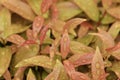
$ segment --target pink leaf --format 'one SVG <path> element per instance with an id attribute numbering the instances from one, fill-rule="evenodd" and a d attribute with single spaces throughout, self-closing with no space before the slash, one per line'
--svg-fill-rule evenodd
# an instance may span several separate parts
<path id="1" fill-rule="evenodd" d="M 44 23 L 44 18 L 40 16 L 38 16 L 34 19 L 33 26 L 33 36 L 36 38 L 38 34 L 42 28 Z"/>
<path id="2" fill-rule="evenodd" d="M 30 29 L 29 28 L 26 32 L 26 33 L 28 40 L 30 40 L 34 39 L 33 35 L 33 31 Z"/>
<path id="3" fill-rule="evenodd" d="M 98 46 L 96 50 L 96 51 L 92 60 L 92 65 L 91 63 L 92 68 L 92 72 L 93 80 L 105 80 L 106 76 L 105 70 L 104 69 L 104 65 L 103 58 L 100 52 Z"/>
<path id="4" fill-rule="evenodd" d="M 25 40 L 20 36 L 16 34 L 14 34 L 10 36 L 7 38 L 7 41 L 11 42 L 20 46 L 21 44 L 25 42 Z"/>
<path id="5" fill-rule="evenodd" d="M 52 19 L 53 21 L 57 19 L 58 19 L 58 10 L 56 6 L 56 4 L 53 4 L 51 7 L 52 15 Z"/>
<path id="6" fill-rule="evenodd" d="M 70 48 L 70 41 L 69 36 L 67 31 L 66 29 L 62 36 L 61 40 L 60 44 L 61 42 L 60 47 L 61 53 L 63 58 L 66 58 L 69 52 Z"/>
<path id="7" fill-rule="evenodd" d="M 48 11 L 52 4 L 52 0 L 43 0 L 41 6 L 41 12 L 44 13 Z"/>

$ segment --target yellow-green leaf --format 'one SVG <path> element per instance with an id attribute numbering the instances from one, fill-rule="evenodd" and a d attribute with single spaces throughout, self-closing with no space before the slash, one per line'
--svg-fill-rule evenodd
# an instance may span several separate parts
<path id="1" fill-rule="evenodd" d="M 86 13 L 88 17 L 94 21 L 98 22 L 99 20 L 99 11 L 96 4 L 94 0 L 84 0 L 86 1 L 82 0 L 74 0 L 72 1 L 80 7 L 80 9 L 81 9 Z"/>
<path id="2" fill-rule="evenodd" d="M 29 69 L 29 71 L 27 75 L 27 79 L 25 80 L 36 80 L 36 78 L 32 70 L 33 69 Z"/>
<path id="3" fill-rule="evenodd" d="M 0 48 L 0 77 L 5 73 L 9 66 L 11 60 L 12 54 L 10 47 L 6 47 L 4 48 Z"/>

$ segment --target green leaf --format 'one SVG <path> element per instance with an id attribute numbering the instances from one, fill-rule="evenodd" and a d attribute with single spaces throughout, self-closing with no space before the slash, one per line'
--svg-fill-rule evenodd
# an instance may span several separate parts
<path id="1" fill-rule="evenodd" d="M 92 71 L 93 80 L 105 80 L 106 74 L 105 76 L 104 63 L 103 58 L 98 47 L 97 46 L 96 51 L 92 60 L 92 65 L 91 63 L 92 69 L 91 67 Z"/>
<path id="2" fill-rule="evenodd" d="M 41 7 L 40 9 L 41 6 L 40 6 L 42 2 L 42 0 L 36 0 L 38 1 L 32 0 L 26 0 L 33 10 L 37 15 L 41 15 L 41 10 L 40 12 Z"/>
<path id="3" fill-rule="evenodd" d="M 13 57 L 12 62 L 12 67 L 10 68 L 14 69 L 15 65 L 19 63 L 19 62 L 23 60 L 34 56 L 38 54 L 39 49 L 39 45 L 34 44 L 30 44 L 30 45 L 20 47 L 17 52 Z"/>
<path id="4" fill-rule="evenodd" d="M 61 2 L 57 4 L 57 8 L 58 8 L 59 15 L 58 15 L 60 20 L 67 20 L 81 13 L 82 12 L 79 8 L 79 7 L 76 6 L 76 5 L 69 1 L 63 1 L 65 2 Z"/>
<path id="5" fill-rule="evenodd" d="M 109 29 L 108 33 L 115 39 L 118 35 L 120 31 L 120 21 L 116 21 Z"/>
<path id="6" fill-rule="evenodd" d="M 16 33 L 20 33 L 28 29 L 30 26 L 26 26 L 19 24 L 13 24 L 10 26 L 6 27 L 4 31 L 0 36 L 4 39 L 11 35 Z"/>
<path id="7" fill-rule="evenodd" d="M 6 47 L 4 48 L 0 48 L 0 77 L 3 75 L 8 68 L 11 60 L 12 54 L 10 47 Z"/>
<path id="8" fill-rule="evenodd" d="M 102 24 L 109 24 L 114 22 L 115 20 L 115 18 L 108 14 L 106 14 L 101 21 Z"/>
<path id="9" fill-rule="evenodd" d="M 120 77 L 120 61 L 116 62 L 115 61 L 110 69 L 114 72 L 115 72 L 115 73 L 118 77 L 119 79 Z"/>
<path id="10" fill-rule="evenodd" d="M 11 24 L 11 14 L 9 10 L 5 8 L 2 7 L 0 10 L 0 24 L 1 22 L 0 27 L 0 33 L 4 32 L 6 27 L 9 27 Z"/>
<path id="11" fill-rule="evenodd" d="M 53 70 L 44 80 L 68 80 L 68 77 L 62 64 L 59 60 L 56 60 L 56 63 Z"/>
<path id="12" fill-rule="evenodd" d="M 38 66 L 43 66 L 41 67 L 52 69 L 54 65 L 54 62 L 51 61 L 49 57 L 42 55 L 38 56 L 36 56 L 29 58 L 23 60 L 19 62 L 16 66 L 17 67 L 29 66 L 33 65 Z"/>
<path id="13" fill-rule="evenodd" d="M 82 43 L 75 41 L 71 41 L 70 44 L 70 49 L 73 54 L 79 54 L 92 53 L 94 52 L 94 49 L 85 45 Z"/>
<path id="14" fill-rule="evenodd" d="M 84 0 L 86 1 L 82 0 L 74 0 L 72 1 L 80 7 L 80 9 L 81 9 L 86 13 L 89 18 L 96 22 L 100 21 L 99 20 L 99 11 L 95 2 L 96 1 L 90 0 Z M 93 12 L 94 12 L 94 13 L 93 14 Z"/>
<path id="15" fill-rule="evenodd" d="M 36 78 L 32 70 L 33 69 L 29 69 L 29 71 L 27 75 L 27 80 L 36 80 Z"/>

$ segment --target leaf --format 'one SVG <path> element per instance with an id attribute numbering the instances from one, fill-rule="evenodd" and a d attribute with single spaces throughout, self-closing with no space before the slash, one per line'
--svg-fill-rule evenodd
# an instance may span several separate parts
<path id="1" fill-rule="evenodd" d="M 40 33 L 39 40 L 40 38 L 40 44 L 42 44 L 43 43 L 46 36 L 46 34 L 49 28 L 50 28 L 50 24 L 46 24 L 48 25 L 44 26 Z"/>
<path id="2" fill-rule="evenodd" d="M 76 36 L 76 34 L 74 30 L 78 25 L 85 21 L 86 21 L 86 19 L 80 18 L 74 18 L 66 22 L 66 24 L 64 26 L 63 30 L 68 29 L 69 33 L 70 33 Z"/>
<path id="3" fill-rule="evenodd" d="M 11 35 L 14 34 L 23 32 L 29 28 L 31 26 L 26 26 L 19 24 L 12 24 L 11 26 L 7 26 L 4 31 L 0 36 L 4 39 L 5 39 Z"/>
<path id="4" fill-rule="evenodd" d="M 107 13 L 106 14 L 101 21 L 102 24 L 109 24 L 114 22 L 115 20 L 115 18 Z"/>
<path id="5" fill-rule="evenodd" d="M 32 73 L 32 69 L 29 69 L 27 76 L 27 79 L 25 80 L 36 80 L 36 78 L 33 72 Z"/>
<path id="6" fill-rule="evenodd" d="M 56 5 L 57 4 L 53 4 L 51 7 L 51 16 L 53 17 L 51 17 L 53 21 L 57 20 L 58 18 L 58 12 L 59 14 L 58 9 Z"/>
<path id="7" fill-rule="evenodd" d="M 120 31 L 120 21 L 115 21 L 117 22 L 113 23 L 108 32 L 113 38 L 113 40 L 114 38 L 115 40 L 118 35 Z"/>
<path id="8" fill-rule="evenodd" d="M 120 60 L 120 42 L 118 43 L 114 46 L 110 48 L 106 49 L 108 53 L 109 53 L 117 59 Z"/>
<path id="9" fill-rule="evenodd" d="M 6 80 L 11 80 L 11 75 L 9 71 L 10 70 L 6 70 L 6 71 L 3 76 L 5 79 Z"/>
<path id="10" fill-rule="evenodd" d="M 61 57 L 65 59 L 67 56 L 69 52 L 70 48 L 70 41 L 69 37 L 68 32 L 66 29 L 62 36 L 60 43 L 60 50 L 62 55 L 63 56 Z"/>
<path id="11" fill-rule="evenodd" d="M 40 8 L 41 10 L 41 6 L 40 6 L 42 2 L 42 0 L 36 0 L 38 1 L 32 0 L 26 0 L 27 2 L 33 10 L 37 15 L 41 15 L 42 14 Z"/>
<path id="12" fill-rule="evenodd" d="M 42 28 L 44 23 L 44 18 L 40 16 L 38 16 L 34 19 L 33 24 L 33 28 L 32 26 L 33 30 L 33 35 L 36 39 L 38 35 L 38 34 Z"/>
<path id="13" fill-rule="evenodd" d="M 79 54 L 92 53 L 94 52 L 94 49 L 83 44 L 79 42 L 75 41 L 71 41 L 70 44 L 70 51 L 74 54 Z"/>
<path id="14" fill-rule="evenodd" d="M 1 7 L 3 8 L 0 8 L 0 24 L 1 22 L 0 27 L 0 33 L 4 32 L 6 27 L 9 27 L 11 24 L 11 14 L 9 10 L 5 8 Z"/>
<path id="15" fill-rule="evenodd" d="M 52 69 L 54 65 L 54 64 L 50 59 L 50 58 L 46 56 L 40 55 L 41 56 L 36 56 L 22 60 L 14 67 L 18 67 L 29 66 L 33 65 L 38 66 L 43 66 L 41 67 Z"/>
<path id="16" fill-rule="evenodd" d="M 81 23 L 80 28 L 78 31 L 78 37 L 80 38 L 84 37 L 88 32 L 90 28 L 91 30 L 93 28 L 92 24 L 88 23 L 90 22 L 85 21 Z"/>
<path id="17" fill-rule="evenodd" d="M 80 8 L 76 6 L 76 5 L 69 1 L 63 1 L 65 2 L 61 2 L 57 4 L 58 12 L 59 19 L 65 21 L 63 20 L 67 20 L 81 13 L 82 11 L 79 9 Z"/>
<path id="18" fill-rule="evenodd" d="M 24 2 L 20 0 L 3 0 L 1 1 L 4 6 L 14 12 L 18 14 L 24 18 L 28 20 L 33 21 L 33 20 L 35 16 L 35 15 L 32 11 L 30 7 Z"/>
<path id="19" fill-rule="evenodd" d="M 116 7 L 114 7 L 107 10 L 108 13 L 112 16 L 118 19 L 120 19 L 120 6 Z"/>
<path id="20" fill-rule="evenodd" d="M 106 9 L 110 8 L 111 4 L 112 6 L 112 1 L 114 0 L 102 0 L 102 4 L 105 9 L 108 10 Z"/>
<path id="21" fill-rule="evenodd" d="M 99 20 L 99 9 L 97 7 L 96 3 L 92 0 L 85 0 L 87 1 L 81 0 L 73 0 L 73 2 L 79 6 L 81 10 L 82 10 L 86 13 L 89 18 L 96 22 L 100 21 Z M 94 11 L 94 15 L 93 13 Z M 87 4 L 88 3 L 90 4 Z"/>
<path id="22" fill-rule="evenodd" d="M 42 13 L 46 13 L 49 9 L 52 4 L 52 0 L 43 0 L 41 4 L 41 11 Z"/>
<path id="23" fill-rule="evenodd" d="M 20 47 L 16 53 L 13 57 L 13 60 L 11 64 L 13 69 L 14 69 L 16 64 L 17 64 L 21 61 L 28 58 L 32 57 L 38 54 L 39 49 L 39 45 L 35 44 L 31 44 L 24 46 Z"/>
<path id="24" fill-rule="evenodd" d="M 8 71 L 8 67 L 9 67 L 12 55 L 10 47 L 6 47 L 4 48 L 0 48 L 0 78 L 6 71 L 7 69 Z"/>
<path id="25" fill-rule="evenodd" d="M 90 80 L 90 78 L 86 75 L 80 72 L 75 71 L 74 66 L 67 60 L 65 61 L 64 62 L 64 66 L 66 70 L 66 71 L 71 79 L 74 80 Z"/>
<path id="26" fill-rule="evenodd" d="M 82 55 L 78 54 L 80 55 L 76 54 L 69 58 L 69 61 L 76 67 L 83 65 L 90 64 L 91 64 L 93 57 L 94 54 L 92 53 L 86 53 Z"/>
<path id="27" fill-rule="evenodd" d="M 110 71 L 111 69 L 114 73 L 115 71 L 115 73 L 119 79 L 120 77 L 120 69 L 119 65 L 120 67 L 120 62 L 118 61 L 119 62 L 114 62 L 112 66 L 111 68 L 110 66 Z"/>
<path id="28" fill-rule="evenodd" d="M 18 45 L 18 46 L 22 45 L 25 41 L 25 39 L 20 36 L 16 34 L 14 34 L 10 36 L 7 38 L 7 41 L 11 42 Z"/>
<path id="29" fill-rule="evenodd" d="M 33 34 L 33 30 L 29 29 L 27 29 L 26 34 L 28 40 L 33 40 L 34 38 Z"/>
<path id="30" fill-rule="evenodd" d="M 14 79 L 12 80 L 18 80 L 16 79 L 20 80 L 23 80 L 24 74 L 25 69 L 26 71 L 26 67 L 21 67 L 19 68 L 18 68 L 14 76 Z"/>
<path id="31" fill-rule="evenodd" d="M 101 41 L 102 39 L 102 44 L 105 50 L 106 49 L 112 47 L 115 45 L 114 39 L 112 37 L 108 32 L 101 30 L 103 29 L 98 28 L 98 33 L 91 33 L 91 35 L 95 35 L 99 37 L 100 37 Z"/>
<path id="32" fill-rule="evenodd" d="M 43 80 L 58 80 L 60 73 L 61 67 L 61 63 L 57 60 L 56 59 L 56 63 L 53 69 L 53 71 Z"/>
<path id="33" fill-rule="evenodd" d="M 98 47 L 97 46 L 96 51 L 92 60 L 92 65 L 91 63 L 92 71 L 93 80 L 105 80 L 106 77 L 104 67 L 105 69 L 104 64 L 103 57 L 102 56 Z"/>

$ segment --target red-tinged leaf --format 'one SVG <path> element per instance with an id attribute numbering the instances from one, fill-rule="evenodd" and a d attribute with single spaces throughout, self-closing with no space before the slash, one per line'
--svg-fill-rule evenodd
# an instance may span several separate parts
<path id="1" fill-rule="evenodd" d="M 80 72 L 75 71 L 75 69 L 73 65 L 67 60 L 65 62 L 64 60 L 64 65 L 65 69 L 69 76 L 72 80 L 90 80 L 90 78 L 86 75 Z"/>
<path id="2" fill-rule="evenodd" d="M 112 4 L 112 0 L 102 0 L 102 4 L 105 9 L 106 9 L 107 11 L 108 7 L 109 9 Z"/>
<path id="3" fill-rule="evenodd" d="M 88 53 L 81 55 L 77 55 L 77 56 L 75 55 L 71 56 L 73 57 L 68 59 L 71 60 L 69 61 L 76 67 L 77 67 L 81 65 L 91 64 L 93 57 L 94 54 L 92 53 Z M 73 59 L 75 59 L 74 61 L 72 60 L 69 59 L 71 59 L 75 58 Z M 78 57 L 79 56 L 79 59 Z M 76 58 L 76 57 L 77 57 L 77 58 Z"/>
<path id="4" fill-rule="evenodd" d="M 38 34 L 39 33 L 43 26 L 44 22 L 44 18 L 40 16 L 38 16 L 34 19 L 33 26 L 33 35 L 36 39 Z"/>
<path id="5" fill-rule="evenodd" d="M 33 40 L 27 40 L 20 46 L 25 46 L 31 44 L 38 44 Z"/>
<path id="6" fill-rule="evenodd" d="M 70 77 L 74 74 L 72 73 L 75 72 L 75 69 L 73 65 L 67 60 L 66 60 L 62 63 L 64 63 L 64 66 L 66 71 Z"/>
<path id="7" fill-rule="evenodd" d="M 91 33 L 91 35 L 95 35 L 99 37 L 100 37 L 101 41 L 102 39 L 104 49 L 110 48 L 114 46 L 115 44 L 114 40 L 110 34 L 108 32 L 104 31 L 103 30 L 98 28 L 99 33 Z"/>
<path id="8" fill-rule="evenodd" d="M 26 31 L 27 39 L 29 40 L 33 40 L 34 39 L 33 32 L 31 29 L 29 29 Z"/>
<path id="9" fill-rule="evenodd" d="M 108 13 L 112 16 L 118 19 L 120 19 L 120 6 L 116 7 L 114 7 L 107 10 Z"/>
<path id="10" fill-rule="evenodd" d="M 12 45 L 10 46 L 12 53 L 14 53 L 18 50 L 17 45 Z"/>
<path id="11" fill-rule="evenodd" d="M 29 5 L 24 2 L 20 0 L 1 0 L 2 5 L 3 5 L 7 8 L 16 13 L 24 18 L 28 20 L 33 21 L 33 20 L 35 17 L 35 15 Z"/>
<path id="12" fill-rule="evenodd" d="M 46 36 L 46 34 L 49 28 L 50 28 L 50 24 L 48 24 L 44 27 L 43 27 L 42 31 L 41 29 L 39 40 L 40 38 L 40 44 L 42 44 L 43 43 Z"/>
<path id="13" fill-rule="evenodd" d="M 52 0 L 43 0 L 41 6 L 41 12 L 44 13 L 48 11 L 52 4 Z"/>
<path id="14" fill-rule="evenodd" d="M 61 68 L 61 63 L 58 61 L 56 61 L 56 63 L 53 69 L 53 71 L 43 80 L 58 80 Z"/>
<path id="15" fill-rule="evenodd" d="M 12 80 L 23 80 L 24 74 L 24 70 L 25 72 L 26 67 L 20 67 L 22 68 L 18 68 L 14 76 L 14 79 Z"/>
<path id="16" fill-rule="evenodd" d="M 42 49 L 40 53 L 43 54 L 49 54 L 50 50 L 50 46 L 46 46 L 44 49 Z"/>
<path id="17" fill-rule="evenodd" d="M 3 76 L 5 79 L 6 80 L 11 80 L 11 75 L 9 71 L 10 70 L 6 70 L 6 71 L 3 75 Z"/>
<path id="18" fill-rule="evenodd" d="M 109 53 L 117 59 L 120 60 L 120 41 L 116 46 L 106 49 L 108 52 Z"/>
<path id="19" fill-rule="evenodd" d="M 86 35 L 90 28 L 91 30 L 93 27 L 89 22 L 85 21 L 86 22 L 81 23 L 80 28 L 78 31 L 78 37 L 81 38 Z"/>
<path id="20" fill-rule="evenodd" d="M 69 36 L 67 31 L 66 29 L 62 36 L 60 43 L 60 48 L 62 56 L 62 58 L 66 58 L 69 52 L 70 48 L 70 41 Z"/>
<path id="21" fill-rule="evenodd" d="M 63 30 L 68 29 L 69 31 L 70 28 L 74 28 L 78 25 L 85 21 L 86 21 L 86 19 L 80 18 L 76 18 L 72 19 L 66 22 L 66 23 Z"/>
<path id="22" fill-rule="evenodd" d="M 92 60 L 92 65 L 91 63 L 92 68 L 92 72 L 93 80 L 106 80 L 105 77 L 106 79 L 106 74 L 104 69 L 105 67 L 104 68 L 104 63 L 103 58 L 98 47 L 97 46 L 96 51 Z"/>
<path id="23" fill-rule="evenodd" d="M 58 20 L 58 10 L 56 4 L 53 4 L 51 7 L 52 16 L 52 20 L 55 21 L 57 18 Z"/>
<path id="24" fill-rule="evenodd" d="M 24 39 L 20 36 L 16 34 L 14 34 L 10 36 L 7 38 L 7 41 L 11 42 L 20 46 L 21 44 L 25 42 L 25 39 Z"/>
<path id="25" fill-rule="evenodd" d="M 90 79 L 86 74 L 79 72 L 75 71 L 77 72 L 73 72 L 72 79 L 73 80 L 90 80 Z"/>

